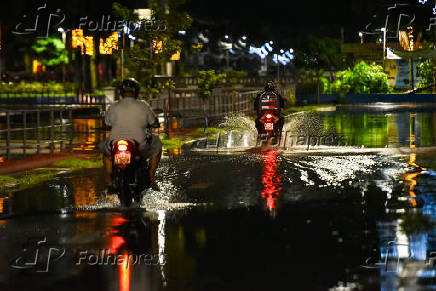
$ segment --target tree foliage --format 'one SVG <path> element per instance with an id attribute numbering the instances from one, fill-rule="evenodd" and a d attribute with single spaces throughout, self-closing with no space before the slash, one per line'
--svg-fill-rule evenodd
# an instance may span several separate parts
<path id="1" fill-rule="evenodd" d="M 50 67 L 68 63 L 69 61 L 68 57 L 68 53 L 63 43 L 60 39 L 51 37 L 50 38 L 38 39 L 32 47 L 32 49 L 36 56 L 41 62 L 44 65 Z"/>
<path id="2" fill-rule="evenodd" d="M 321 38 L 311 35 L 309 35 L 306 40 L 302 48 L 296 52 L 296 63 L 297 67 L 304 67 L 305 69 L 320 70 L 337 70 L 346 68 L 350 61 L 347 54 L 342 53 L 341 47 L 341 43 L 339 40 L 327 37 Z"/>
<path id="3" fill-rule="evenodd" d="M 192 19 L 187 13 L 181 11 L 180 6 L 184 4 L 184 0 L 171 0 L 167 1 L 168 6 L 166 7 L 157 0 L 152 0 L 148 2 L 149 7 L 152 11 L 151 21 L 156 22 L 165 23 L 165 29 L 151 29 L 146 25 L 142 25 L 141 28 L 133 32 L 137 41 L 132 47 L 126 46 L 124 50 L 125 58 L 125 67 L 127 70 L 127 76 L 134 77 L 146 88 L 151 89 L 153 75 L 157 74 L 159 68 L 175 53 L 181 50 L 181 42 L 178 38 L 178 31 L 185 30 L 191 25 Z M 120 19 L 133 22 L 140 22 L 138 15 L 133 10 L 115 2 L 112 7 L 114 15 Z M 158 42 L 162 41 L 162 49 L 157 53 L 151 50 L 153 41 Z"/>
<path id="4" fill-rule="evenodd" d="M 436 83 L 436 60 L 432 59 L 428 59 L 419 63 L 417 67 L 417 76 L 422 77 L 421 81 L 418 85 L 418 87 L 424 88 Z"/>
<path id="5" fill-rule="evenodd" d="M 226 79 L 230 84 L 235 85 L 239 83 L 240 79 L 245 77 L 247 76 L 247 72 L 243 71 L 230 70 L 226 72 L 225 71 L 225 75 Z"/>
<path id="6" fill-rule="evenodd" d="M 348 94 L 346 93 L 362 94 L 389 93 L 394 90 L 388 85 L 388 77 L 381 66 L 377 65 L 374 63 L 370 65 L 363 61 L 359 63 L 352 69 L 343 70 L 336 73 L 336 79 L 330 86 L 331 93 L 341 93 Z"/>
<path id="7" fill-rule="evenodd" d="M 223 78 L 225 78 L 225 74 L 219 74 L 217 75 L 214 70 L 209 70 L 207 71 L 199 71 L 198 74 L 197 79 L 198 93 L 199 97 L 203 99 L 207 99 L 210 98 L 213 89 L 216 88 Z"/>

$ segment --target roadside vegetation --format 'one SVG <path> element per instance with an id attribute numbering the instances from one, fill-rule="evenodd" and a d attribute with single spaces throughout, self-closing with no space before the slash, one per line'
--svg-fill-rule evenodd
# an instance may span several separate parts
<path id="1" fill-rule="evenodd" d="M 29 188 L 52 179 L 58 174 L 66 170 L 71 171 L 78 171 L 84 169 L 99 168 L 103 166 L 102 162 L 100 158 L 88 159 L 83 159 L 71 158 L 55 162 L 45 169 L 38 169 L 22 173 L 11 175 L 0 175 L 0 196 L 6 196 L 8 192 L 21 190 Z"/>

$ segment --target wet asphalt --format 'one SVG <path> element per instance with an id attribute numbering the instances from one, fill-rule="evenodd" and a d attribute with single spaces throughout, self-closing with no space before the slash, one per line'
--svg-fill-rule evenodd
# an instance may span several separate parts
<path id="1" fill-rule="evenodd" d="M 148 191 L 141 204 L 132 209 L 120 209 L 116 197 L 103 195 L 103 169 L 59 175 L 56 179 L 32 189 L 15 193 L 3 203 L 3 217 L 0 221 L 0 290 L 261 290 L 270 289 L 325 290 L 343 284 L 373 290 L 386 283 L 379 269 L 362 267 L 371 258 L 381 258 L 380 238 L 395 234 L 395 229 L 390 228 L 380 231 L 380 222 L 394 220 L 388 209 L 393 195 L 404 197 L 404 187 L 409 182 L 400 178 L 413 169 L 408 163 L 408 156 L 390 156 L 372 153 L 283 155 L 277 152 L 267 152 L 260 154 L 204 154 L 188 153 L 164 158 L 157 175 L 162 192 Z"/>

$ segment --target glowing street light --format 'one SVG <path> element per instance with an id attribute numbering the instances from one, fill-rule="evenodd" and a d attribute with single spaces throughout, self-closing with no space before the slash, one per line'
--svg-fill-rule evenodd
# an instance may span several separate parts
<path id="1" fill-rule="evenodd" d="M 385 60 L 386 55 L 385 51 L 386 53 L 386 33 L 387 31 L 385 27 L 384 27 L 379 30 L 383 32 L 383 60 Z"/>
<path id="2" fill-rule="evenodd" d="M 61 33 L 62 35 L 62 40 L 65 47 L 66 45 L 66 31 L 61 27 L 59 27 L 57 31 Z"/>

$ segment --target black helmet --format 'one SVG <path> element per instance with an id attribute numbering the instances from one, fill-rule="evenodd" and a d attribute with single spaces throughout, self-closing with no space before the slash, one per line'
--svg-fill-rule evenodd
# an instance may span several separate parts
<path id="1" fill-rule="evenodd" d="M 264 89 L 267 92 L 274 92 L 275 90 L 275 85 L 273 81 L 268 81 Z"/>
<path id="2" fill-rule="evenodd" d="M 140 85 L 139 84 L 134 78 L 130 78 L 123 80 L 123 81 L 121 85 L 120 92 L 120 93 L 123 97 L 125 93 L 130 92 L 134 92 L 136 98 L 137 97 L 138 97 L 140 89 Z"/>

